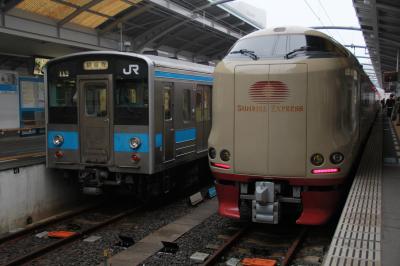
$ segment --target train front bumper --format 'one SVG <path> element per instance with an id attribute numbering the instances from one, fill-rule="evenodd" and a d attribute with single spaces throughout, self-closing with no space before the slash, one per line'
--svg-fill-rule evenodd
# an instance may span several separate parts
<path id="1" fill-rule="evenodd" d="M 242 214 L 240 208 L 246 200 L 251 209 L 251 219 L 253 222 L 276 223 L 280 220 L 280 206 L 282 202 L 287 202 L 301 205 L 301 213 L 299 217 L 296 221 L 297 224 L 316 225 L 323 224 L 329 221 L 329 220 L 335 212 L 339 203 L 341 196 L 341 190 L 337 189 L 325 190 L 320 191 L 316 190 L 311 190 L 303 191 L 298 193 L 298 198 L 281 197 L 276 194 L 270 197 L 271 194 L 264 194 L 271 199 L 261 203 L 259 200 L 261 194 L 255 190 L 249 194 L 244 195 L 241 192 L 241 185 L 246 184 L 254 183 L 260 186 L 271 185 L 270 192 L 275 193 L 280 186 L 275 184 L 275 180 L 256 180 L 252 177 L 248 176 L 231 174 L 223 174 L 214 172 L 217 182 L 216 186 L 219 203 L 219 214 L 223 216 L 235 219 L 240 219 Z M 314 180 L 314 182 L 307 180 L 294 179 L 288 184 L 291 186 L 328 186 L 339 184 L 343 182 L 343 178 L 338 179 L 323 180 Z M 262 218 L 267 216 L 267 219 Z"/>

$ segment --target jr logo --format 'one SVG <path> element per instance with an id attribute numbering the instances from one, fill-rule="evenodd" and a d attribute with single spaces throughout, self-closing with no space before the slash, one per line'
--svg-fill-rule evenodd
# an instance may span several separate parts
<path id="1" fill-rule="evenodd" d="M 124 68 L 123 70 L 123 74 L 126 75 L 131 75 L 132 73 L 132 72 L 136 74 L 134 75 L 139 75 L 139 65 L 134 64 L 130 64 L 127 68 L 128 69 Z"/>

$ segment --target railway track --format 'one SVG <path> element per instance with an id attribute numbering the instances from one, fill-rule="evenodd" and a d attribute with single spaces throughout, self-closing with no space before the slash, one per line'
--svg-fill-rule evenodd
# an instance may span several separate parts
<path id="1" fill-rule="evenodd" d="M 19 265 L 26 263 L 53 251 L 72 242 L 87 236 L 90 234 L 137 212 L 141 209 L 141 205 L 127 210 L 118 211 L 116 214 L 106 215 L 102 214 L 98 215 L 101 210 L 94 211 L 94 208 L 88 209 L 88 208 L 80 210 L 74 213 L 69 214 L 62 217 L 56 217 L 56 219 L 34 226 L 13 234 L 7 235 L 1 238 L 0 239 L 0 254 L 7 254 L 12 258 L 5 260 L 0 260 L 0 265 L 4 266 Z M 85 225 L 81 225 L 83 229 L 73 231 L 74 234 L 66 238 L 56 239 L 48 239 L 39 244 L 34 242 L 37 240 L 35 234 L 39 229 L 43 232 L 49 229 L 46 227 L 52 227 L 56 223 L 61 223 L 62 226 L 74 219 L 83 221 L 84 219 L 77 216 L 84 214 L 88 217 L 88 211 L 92 211 L 92 216 L 103 216 L 96 221 L 98 222 L 92 221 Z M 33 247 L 22 254 L 15 256 L 10 255 L 14 250 L 18 249 L 19 243 L 23 243 L 21 245 L 22 249 L 27 246 L 30 241 Z"/>
<path id="2" fill-rule="evenodd" d="M 23 236 L 25 236 L 35 231 L 45 227 L 56 223 L 60 221 L 68 219 L 78 215 L 82 213 L 87 212 L 96 208 L 100 206 L 98 205 L 89 205 L 91 206 L 86 206 L 79 208 L 75 210 L 66 212 L 59 215 L 56 215 L 50 218 L 40 222 L 30 225 L 29 225 L 23 229 L 18 231 L 14 233 L 5 234 L 0 236 L 0 245 L 8 241 L 11 241 Z"/>
<path id="3" fill-rule="evenodd" d="M 203 264 L 203 266 L 219 265 L 224 255 L 228 255 L 228 257 L 232 257 L 236 254 L 233 250 L 240 240 L 241 240 L 247 236 L 251 238 L 252 235 L 257 234 L 257 229 L 248 224 L 241 228 L 223 243 Z M 308 227 L 301 227 L 296 233 L 294 238 L 290 236 L 286 236 L 287 237 L 292 238 L 286 249 L 285 254 L 278 259 L 275 257 L 271 258 L 280 264 L 280 266 L 285 266 L 290 265 L 298 249 L 303 242 L 308 231 Z M 281 250 L 282 246 L 281 243 L 277 244 Z M 261 249 L 265 248 L 263 245 Z M 285 235 L 282 235 L 284 239 Z M 254 249 L 254 246 L 251 248 Z"/>

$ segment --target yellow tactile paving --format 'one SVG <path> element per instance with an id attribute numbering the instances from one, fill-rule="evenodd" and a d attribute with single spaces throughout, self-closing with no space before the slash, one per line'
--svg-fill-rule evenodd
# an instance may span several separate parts
<path id="1" fill-rule="evenodd" d="M 328 266 L 366 265 L 377 266 L 381 266 L 381 190 L 382 168 L 382 122 L 379 118 L 374 126 L 363 154 L 355 177 L 344 207 L 327 255 L 324 260 L 323 265 Z"/>

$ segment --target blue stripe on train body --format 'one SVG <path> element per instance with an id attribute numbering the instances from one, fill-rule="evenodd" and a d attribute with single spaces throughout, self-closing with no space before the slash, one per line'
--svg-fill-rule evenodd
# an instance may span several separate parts
<path id="1" fill-rule="evenodd" d="M 149 151 L 149 138 L 147 133 L 114 133 L 114 151 L 117 152 L 137 152 L 148 153 Z M 141 144 L 138 149 L 132 149 L 130 146 L 130 139 L 136 137 L 140 139 L 141 143 Z"/>
<path id="2" fill-rule="evenodd" d="M 155 77 L 160 78 L 164 78 L 175 79 L 184 80 L 197 81 L 211 83 L 213 82 L 213 77 L 207 76 L 202 76 L 187 74 L 176 73 L 160 71 L 156 70 L 155 73 Z"/>
<path id="3" fill-rule="evenodd" d="M 189 128 L 187 129 L 179 129 L 175 131 L 175 141 L 176 143 L 180 143 L 188 141 L 191 141 L 196 139 L 196 129 L 194 128 Z"/>
<path id="4" fill-rule="evenodd" d="M 47 138 L 48 148 L 56 148 L 68 150 L 78 150 L 79 146 L 79 137 L 78 132 L 74 131 L 48 131 L 47 134 Z M 64 141 L 62 145 L 58 146 L 54 145 L 53 140 L 53 138 L 57 135 L 59 135 L 63 137 Z"/>
<path id="5" fill-rule="evenodd" d="M 156 148 L 158 148 L 162 146 L 162 135 L 161 133 L 157 133 L 155 139 L 155 144 Z"/>

